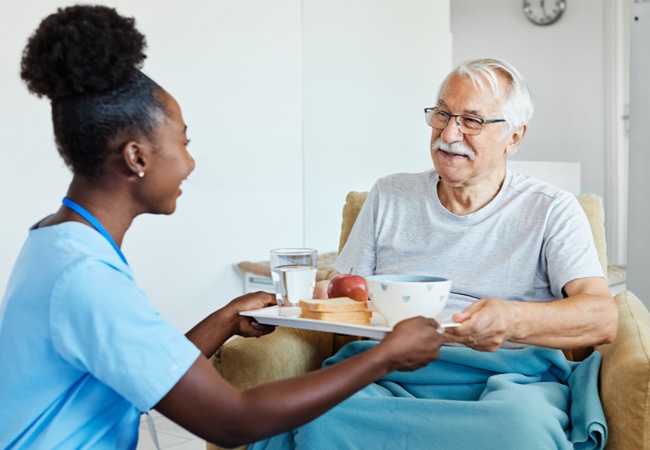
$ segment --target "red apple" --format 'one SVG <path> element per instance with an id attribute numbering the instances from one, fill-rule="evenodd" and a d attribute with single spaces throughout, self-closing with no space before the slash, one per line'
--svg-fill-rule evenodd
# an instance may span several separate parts
<path id="1" fill-rule="evenodd" d="M 339 274 L 332 278 L 329 283 L 327 293 L 329 298 L 344 297 L 348 297 L 354 300 L 362 302 L 368 300 L 368 287 L 365 278 L 359 275 L 354 275 L 350 274 Z"/>

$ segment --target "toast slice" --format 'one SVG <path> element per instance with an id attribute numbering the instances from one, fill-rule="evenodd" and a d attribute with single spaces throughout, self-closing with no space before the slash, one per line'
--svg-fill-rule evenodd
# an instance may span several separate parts
<path id="1" fill-rule="evenodd" d="M 322 320 L 330 322 L 335 322 L 362 325 L 369 325 L 371 320 L 372 314 L 371 310 L 348 311 L 344 312 L 323 312 L 317 311 L 301 310 L 300 317 L 309 319 Z"/>
<path id="2" fill-rule="evenodd" d="M 362 311 L 367 310 L 367 302 L 359 302 L 346 297 L 340 297 L 338 298 L 304 300 L 300 300 L 299 303 L 300 308 L 304 311 L 333 312 L 339 312 Z"/>
<path id="3" fill-rule="evenodd" d="M 299 304 L 301 311 L 300 317 L 310 319 L 359 325 L 369 325 L 373 313 L 367 307 L 367 302 L 359 302 L 346 297 L 339 298 L 305 300 L 301 300 Z"/>

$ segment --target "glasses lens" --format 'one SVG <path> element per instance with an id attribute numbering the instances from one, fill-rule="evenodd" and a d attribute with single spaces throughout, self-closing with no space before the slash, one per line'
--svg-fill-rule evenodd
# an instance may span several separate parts
<path id="1" fill-rule="evenodd" d="M 459 116 L 460 127 L 460 131 L 464 133 L 469 135 L 478 134 L 481 132 L 482 126 L 483 124 L 481 120 L 477 118 L 469 116 Z"/>
<path id="2" fill-rule="evenodd" d="M 440 110 L 432 109 L 433 110 L 428 110 L 426 114 L 427 118 L 427 123 L 432 127 L 436 129 L 444 129 L 449 121 L 450 115 Z"/>

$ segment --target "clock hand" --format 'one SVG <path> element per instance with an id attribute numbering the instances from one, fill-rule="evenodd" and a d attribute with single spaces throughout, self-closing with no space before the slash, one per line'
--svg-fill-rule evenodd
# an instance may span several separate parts
<path id="1" fill-rule="evenodd" d="M 545 0 L 541 0 L 540 3 L 540 4 L 544 18 L 546 18 L 548 17 L 547 14 L 545 7 Z"/>

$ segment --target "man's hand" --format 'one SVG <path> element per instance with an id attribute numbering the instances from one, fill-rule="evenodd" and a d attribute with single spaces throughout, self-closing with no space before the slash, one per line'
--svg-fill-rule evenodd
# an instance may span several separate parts
<path id="1" fill-rule="evenodd" d="M 324 299 L 328 298 L 328 296 L 327 292 L 329 284 L 329 280 L 320 280 L 322 281 L 318 281 L 315 285 L 313 296 L 314 299 Z"/>
<path id="2" fill-rule="evenodd" d="M 460 343 L 481 351 L 495 351 L 513 336 L 518 317 L 518 302 L 509 302 L 500 298 L 492 297 L 478 300 L 461 312 L 453 315 L 453 320 L 462 324 L 457 327 L 447 329 L 444 337 L 446 342 Z"/>

